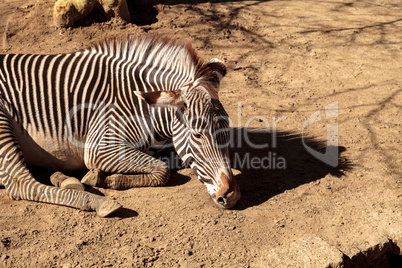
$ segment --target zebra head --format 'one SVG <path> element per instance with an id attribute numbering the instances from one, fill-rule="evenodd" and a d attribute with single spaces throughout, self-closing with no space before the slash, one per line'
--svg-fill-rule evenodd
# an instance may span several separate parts
<path id="1" fill-rule="evenodd" d="M 209 195 L 219 208 L 230 208 L 234 206 L 240 197 L 240 192 L 231 170 L 229 155 L 229 118 L 221 103 L 218 98 L 218 90 L 220 79 L 226 74 L 226 68 L 224 64 L 219 61 L 214 59 L 206 64 L 197 79 L 193 82 L 178 90 L 172 91 L 165 91 L 142 93 L 142 98 L 150 104 L 163 106 L 166 105 L 172 105 L 176 107 L 175 112 L 175 119 L 172 128 L 172 136 L 174 147 L 186 166 L 189 165 L 197 176 L 200 181 L 206 185 Z"/>

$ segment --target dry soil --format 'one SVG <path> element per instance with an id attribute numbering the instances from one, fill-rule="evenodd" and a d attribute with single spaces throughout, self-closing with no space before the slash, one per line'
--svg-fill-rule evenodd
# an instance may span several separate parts
<path id="1" fill-rule="evenodd" d="M 94 19 L 100 14 L 92 14 L 76 28 L 60 29 L 52 25 L 52 0 L 33 1 L 3 0 L 0 4 L 0 53 L 56 53 L 76 51 L 108 36 L 137 32 L 176 35 L 189 39 L 205 60 L 215 57 L 222 59 L 228 67 L 228 73 L 222 82 L 220 98 L 232 121 L 231 161 L 243 196 L 233 210 L 221 210 L 214 206 L 205 188 L 188 169 L 174 171 L 169 185 L 159 188 L 144 188 L 116 191 L 101 188 L 93 189 L 120 202 L 125 208 L 108 218 L 98 218 L 94 212 L 85 212 L 66 207 L 9 199 L 4 188 L 0 189 L 0 267 L 104 267 L 108 266 L 161 267 L 322 267 L 330 266 L 375 267 L 397 267 L 402 243 L 402 181 L 401 177 L 402 161 L 401 141 L 402 129 L 402 8 L 399 0 L 265 1 L 148 1 L 148 5 L 131 2 L 130 9 L 134 17 L 134 23 L 127 24 L 117 19 L 108 21 Z M 37 177 L 49 183 L 42 170 Z M 333 166 L 334 155 L 337 166 Z"/>

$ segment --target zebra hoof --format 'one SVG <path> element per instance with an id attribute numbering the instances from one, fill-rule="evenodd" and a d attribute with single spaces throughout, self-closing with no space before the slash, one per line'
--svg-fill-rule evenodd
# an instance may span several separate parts
<path id="1" fill-rule="evenodd" d="M 81 183 L 82 183 L 89 186 L 95 186 L 99 185 L 101 180 L 101 176 L 102 174 L 100 170 L 94 169 L 92 169 L 82 178 Z"/>
<path id="2" fill-rule="evenodd" d="M 101 205 L 97 211 L 97 215 L 101 217 L 106 217 L 118 210 L 122 207 L 119 203 L 113 200 L 107 199 Z"/>
<path id="3" fill-rule="evenodd" d="M 69 177 L 65 175 L 61 172 L 58 171 L 54 173 L 50 176 L 50 180 L 53 185 L 53 186 L 58 187 L 60 187 L 62 182 L 68 178 Z"/>
<path id="4" fill-rule="evenodd" d="M 77 179 L 72 177 L 68 177 L 68 178 L 62 181 L 60 185 L 60 188 L 65 189 L 71 189 L 80 191 L 84 191 L 85 189 L 85 188 L 81 182 Z"/>

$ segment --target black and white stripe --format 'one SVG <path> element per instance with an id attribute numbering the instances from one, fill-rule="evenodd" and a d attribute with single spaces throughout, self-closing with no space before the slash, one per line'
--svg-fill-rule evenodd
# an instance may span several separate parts
<path id="1" fill-rule="evenodd" d="M 215 62 L 205 63 L 200 60 L 188 42 L 158 37 L 143 37 L 129 36 L 125 38 L 110 39 L 84 50 L 74 53 L 50 55 L 0 55 L 0 134 L 3 138 L 0 150 L 2 163 L 1 179 L 11 197 L 16 198 L 62 204 L 85 209 L 85 201 L 97 199 L 90 194 L 44 186 L 36 182 L 25 166 L 25 162 L 39 163 L 37 155 L 29 149 L 36 144 L 45 156 L 39 164 L 51 168 L 75 169 L 83 167 L 117 174 L 107 178 L 107 186 L 118 189 L 140 186 L 164 185 L 169 177 L 169 171 L 165 163 L 145 154 L 152 144 L 172 138 L 177 151 L 184 160 L 191 158 L 191 165 L 201 180 L 206 184 L 211 195 L 223 184 L 219 181 L 222 172 L 231 177 L 227 154 L 227 146 L 218 146 L 227 143 L 228 136 L 221 131 L 215 136 L 216 130 L 228 127 L 227 116 L 217 98 L 217 87 L 226 69 Z M 179 109 L 175 106 L 152 107 L 137 93 L 170 92 L 183 92 L 185 108 Z M 91 209 L 100 209 L 92 204 Z"/>

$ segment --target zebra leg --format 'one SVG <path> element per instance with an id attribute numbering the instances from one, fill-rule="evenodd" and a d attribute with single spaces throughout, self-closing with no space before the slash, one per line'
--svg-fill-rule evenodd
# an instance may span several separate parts
<path id="1" fill-rule="evenodd" d="M 0 177 L 6 189 L 6 192 L 11 199 L 18 200 L 22 199 L 68 206 L 84 210 L 95 210 L 99 216 L 104 217 L 112 213 L 122 206 L 115 201 L 110 200 L 105 197 L 96 195 L 86 192 L 67 189 L 62 189 L 42 184 L 37 181 L 32 175 L 28 169 L 24 160 L 21 149 L 15 136 L 12 121 L 5 107 L 0 102 Z"/>
<path id="2" fill-rule="evenodd" d="M 77 179 L 73 177 L 66 176 L 66 175 L 58 171 L 51 175 L 50 178 L 51 183 L 56 187 L 59 187 L 63 189 L 73 189 L 81 191 L 84 191 L 85 189 L 84 185 Z"/>
<path id="3" fill-rule="evenodd" d="M 135 187 L 154 186 L 162 186 L 166 184 L 170 177 L 170 171 L 166 163 L 143 152 L 128 147 L 124 152 L 124 158 L 120 153 L 120 157 L 117 160 L 118 166 L 113 170 L 103 170 L 115 174 L 105 177 L 105 183 L 108 188 L 121 190 Z"/>

